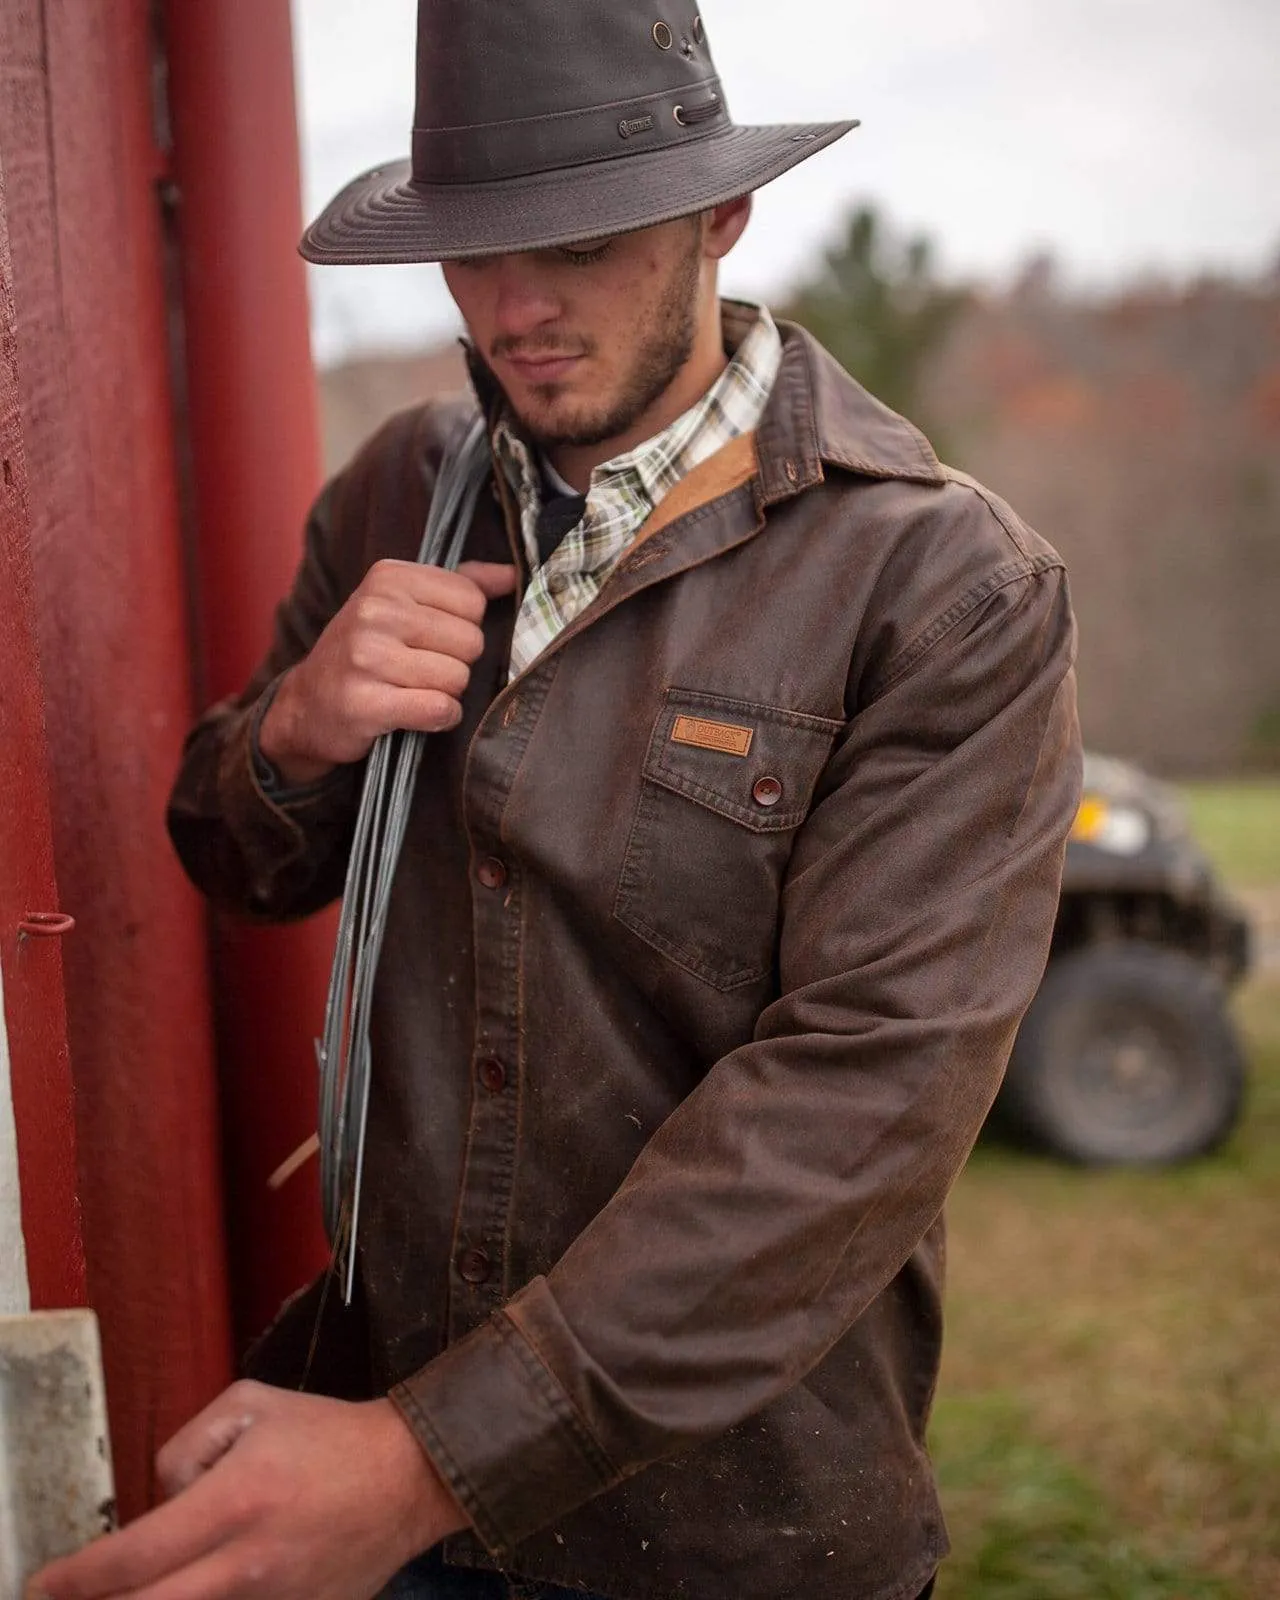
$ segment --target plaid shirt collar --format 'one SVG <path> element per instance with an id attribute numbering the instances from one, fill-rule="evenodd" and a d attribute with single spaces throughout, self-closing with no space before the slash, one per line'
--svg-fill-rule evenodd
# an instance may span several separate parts
<path id="1" fill-rule="evenodd" d="M 687 474 L 729 442 L 758 426 L 780 367 L 782 347 L 777 327 L 766 308 L 754 306 L 755 320 L 715 384 L 695 405 L 648 441 L 598 466 L 593 472 L 582 519 L 543 564 L 535 534 L 543 496 L 543 477 L 537 455 L 507 414 L 499 417 L 493 436 L 494 454 L 518 499 L 523 543 L 532 576 L 521 605 L 514 630 L 510 676 L 525 670 L 570 623 L 593 602 L 610 573 L 655 508 Z"/>

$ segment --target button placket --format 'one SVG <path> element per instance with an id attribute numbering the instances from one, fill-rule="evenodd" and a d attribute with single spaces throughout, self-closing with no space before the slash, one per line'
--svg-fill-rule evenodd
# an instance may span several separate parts
<path id="1" fill-rule="evenodd" d="M 473 740 L 464 781 L 464 813 L 472 850 L 472 907 L 475 972 L 475 1052 L 472 1063 L 471 1114 L 457 1209 L 448 1330 L 450 1343 L 460 1339 L 486 1319 L 506 1298 L 509 1264 L 506 1255 L 518 1141 L 521 1058 L 519 1004 L 523 901 L 520 864 L 502 842 L 503 813 L 545 695 L 535 678 L 513 702 L 484 719 Z"/>
<path id="2" fill-rule="evenodd" d="M 474 1247 L 463 1251 L 457 1261 L 457 1269 L 460 1277 L 468 1284 L 477 1286 L 487 1282 L 492 1270 L 492 1262 L 485 1249 Z"/>
<path id="3" fill-rule="evenodd" d="M 477 1066 L 477 1077 L 480 1084 L 489 1094 L 496 1095 L 502 1093 L 507 1083 L 507 1072 L 502 1062 L 493 1057 L 485 1057 L 480 1060 Z"/>
<path id="4" fill-rule="evenodd" d="M 486 857 L 479 864 L 477 871 L 477 879 L 483 887 L 491 891 L 503 888 L 508 881 L 508 870 L 504 862 L 499 857 Z"/>

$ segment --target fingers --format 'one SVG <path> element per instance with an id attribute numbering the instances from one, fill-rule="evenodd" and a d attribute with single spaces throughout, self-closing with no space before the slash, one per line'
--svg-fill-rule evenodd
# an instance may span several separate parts
<path id="1" fill-rule="evenodd" d="M 120 1600 L 234 1600 L 265 1596 L 275 1592 L 267 1564 L 238 1548 L 215 1553 L 120 1597 Z"/>
<path id="2" fill-rule="evenodd" d="M 453 657 L 432 651 L 411 649 L 396 652 L 388 665 L 383 681 L 391 687 L 420 690 L 437 691 L 453 700 L 460 702 L 470 680 L 470 669 L 466 664 Z"/>
<path id="3" fill-rule="evenodd" d="M 418 650 L 438 652 L 470 666 L 483 654 L 485 642 L 484 635 L 479 625 L 434 608 L 413 606 L 406 608 L 395 631 L 404 644 Z"/>
<path id="4" fill-rule="evenodd" d="M 386 689 L 383 693 L 382 701 L 387 727 L 426 733 L 441 733 L 450 731 L 461 722 L 463 711 L 459 701 L 437 690 L 400 690 Z"/>
<path id="5" fill-rule="evenodd" d="M 489 598 L 513 590 L 516 580 L 515 568 L 494 563 L 468 563 L 466 571 L 452 572 L 384 559 L 371 567 L 359 587 L 328 625 L 310 653 L 285 676 L 258 731 L 260 748 L 289 782 L 307 782 L 339 765 L 362 760 L 378 736 L 398 728 L 427 733 L 446 732 L 458 726 L 472 665 L 484 654 L 485 636 L 481 626 Z"/>
<path id="6" fill-rule="evenodd" d="M 417 648 L 384 635 L 369 635 L 352 646 L 352 665 L 363 678 L 371 681 L 370 687 L 383 686 L 393 689 L 437 690 L 454 699 L 460 700 L 470 680 L 470 667 L 465 659 L 430 648 Z"/>
<path id="7" fill-rule="evenodd" d="M 212 1474 L 198 1481 L 189 1491 L 118 1532 L 107 1535 L 72 1557 L 53 1563 L 31 1579 L 26 1593 L 31 1600 L 109 1600 L 113 1597 L 134 1595 L 170 1572 L 179 1571 L 211 1554 L 225 1541 L 229 1527 L 224 1494 L 208 1488 L 216 1481 Z"/>
<path id="8" fill-rule="evenodd" d="M 394 600 L 378 595 L 364 595 L 351 602 L 351 625 L 346 634 L 345 664 L 355 671 L 377 676 L 383 671 L 390 653 L 403 646 L 448 657 L 467 668 L 483 654 L 484 636 L 479 626 L 433 608 L 425 608 L 399 598 Z"/>
<path id="9" fill-rule="evenodd" d="M 513 592 L 516 584 L 515 567 L 504 564 L 469 562 L 452 572 L 441 568 L 384 559 L 371 567 L 363 585 L 367 592 L 406 596 L 421 604 L 451 613 L 477 625 L 481 622 L 488 600 Z"/>
<path id="10" fill-rule="evenodd" d="M 172 1441 L 170 1470 L 182 1477 L 226 1443 L 231 1425 L 249 1420 L 224 1454 L 162 1508 L 34 1576 L 26 1600 L 232 1600 L 369 1600 L 413 1551 L 429 1547 L 466 1523 L 389 1401 L 356 1405 L 239 1384 Z"/>
<path id="11" fill-rule="evenodd" d="M 517 575 L 515 565 L 478 562 L 463 562 L 458 569 L 458 573 L 468 578 L 479 587 L 488 600 L 500 598 L 516 591 Z"/>

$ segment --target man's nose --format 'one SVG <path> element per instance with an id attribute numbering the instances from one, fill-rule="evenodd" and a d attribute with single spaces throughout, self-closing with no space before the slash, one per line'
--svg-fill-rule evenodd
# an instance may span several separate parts
<path id="1" fill-rule="evenodd" d="M 542 276 L 528 260 L 518 255 L 500 257 L 494 264 L 496 279 L 495 315 L 499 337 L 523 338 L 561 317 L 563 308 L 558 297 L 551 292 Z"/>

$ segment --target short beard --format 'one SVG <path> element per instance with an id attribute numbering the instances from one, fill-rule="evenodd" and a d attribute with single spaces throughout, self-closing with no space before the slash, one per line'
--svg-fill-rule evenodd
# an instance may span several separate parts
<path id="1" fill-rule="evenodd" d="M 621 394 L 609 409 L 590 413 L 583 408 L 577 416 L 567 417 L 559 426 L 542 424 L 524 414 L 507 398 L 529 439 L 543 449 L 593 447 L 627 434 L 673 383 L 693 355 L 698 331 L 698 298 L 701 280 L 701 224 L 698 218 L 688 252 L 677 263 L 659 302 L 659 314 L 651 326 L 640 331 L 642 336 Z M 550 384 L 533 390 L 539 399 L 550 408 L 560 393 L 558 385 Z"/>

